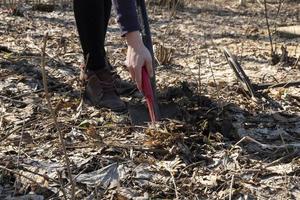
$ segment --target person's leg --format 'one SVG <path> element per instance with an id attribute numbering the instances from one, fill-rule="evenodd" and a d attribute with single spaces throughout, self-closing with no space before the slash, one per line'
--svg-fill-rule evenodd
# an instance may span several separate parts
<path id="1" fill-rule="evenodd" d="M 105 30 L 104 35 L 103 37 L 105 38 L 106 37 L 106 33 L 107 31 L 108 25 L 110 18 L 111 14 L 112 4 L 111 0 L 103 0 L 104 2 L 104 26 Z"/>
<path id="2" fill-rule="evenodd" d="M 108 0 L 74 0 L 74 12 L 78 31 L 81 45 L 83 50 L 85 61 L 87 61 L 87 69 L 93 70 L 97 70 L 105 67 L 105 51 L 104 46 L 108 20 L 106 2 Z"/>
<path id="3" fill-rule="evenodd" d="M 74 10 L 77 27 L 84 56 L 87 65 L 82 68 L 80 78 L 85 87 L 84 98 L 86 102 L 94 106 L 102 108 L 108 108 L 113 111 L 122 112 L 126 110 L 126 104 L 121 100 L 116 91 L 113 78 L 110 69 L 106 67 L 106 56 L 104 47 L 106 34 L 111 7 L 111 0 L 74 0 Z"/>

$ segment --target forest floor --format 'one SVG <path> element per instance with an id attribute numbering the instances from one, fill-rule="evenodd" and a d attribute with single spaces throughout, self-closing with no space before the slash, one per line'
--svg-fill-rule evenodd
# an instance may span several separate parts
<path id="1" fill-rule="evenodd" d="M 227 0 L 207 1 L 198 0 L 195 4 L 178 8 L 176 12 L 153 4 L 148 9 L 157 59 L 160 63 L 156 71 L 159 102 L 177 107 L 172 119 L 167 119 L 153 127 L 146 125 L 133 126 L 126 115 L 117 115 L 107 110 L 101 110 L 81 104 L 81 89 L 78 77 L 82 56 L 72 10 L 67 8 L 63 11 L 57 8 L 52 12 L 40 12 L 27 8 L 16 16 L 3 6 L 0 10 L 0 199 L 64 199 L 64 191 L 69 198 L 71 188 L 57 129 L 47 106 L 41 72 L 41 51 L 45 32 L 50 33 L 46 50 L 46 69 L 50 96 L 64 140 L 70 161 L 70 166 L 76 185 L 76 199 L 279 199 L 300 199 L 300 87 L 273 88 L 257 91 L 256 98 L 250 98 L 237 81 L 222 52 L 224 46 L 237 56 L 238 60 L 253 83 L 270 83 L 300 81 L 299 38 L 288 38 L 280 37 L 274 33 L 275 27 L 300 24 L 300 4 L 286 1 L 277 16 L 278 4 L 269 3 L 269 20 L 276 52 L 280 55 L 283 44 L 289 55 L 275 66 L 270 64 L 270 46 L 263 5 L 251 2 L 245 7 L 239 7 L 236 2 Z M 112 17 L 107 38 L 107 50 L 110 60 L 124 79 L 130 80 L 124 64 L 126 45 L 120 36 L 116 20 Z M 143 103 L 142 98 L 124 97 L 125 102 Z"/>

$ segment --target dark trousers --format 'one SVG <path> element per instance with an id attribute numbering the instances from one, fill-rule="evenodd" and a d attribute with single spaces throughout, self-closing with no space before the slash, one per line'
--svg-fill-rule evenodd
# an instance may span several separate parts
<path id="1" fill-rule="evenodd" d="M 108 24 L 110 17 L 112 4 L 111 0 L 74 0 L 74 10 L 76 22 L 80 40 L 81 45 L 83 50 L 85 62 L 87 62 L 87 68 L 93 70 L 101 69 L 105 67 L 106 61 L 105 57 L 106 55 L 104 46 L 105 40 Z"/>

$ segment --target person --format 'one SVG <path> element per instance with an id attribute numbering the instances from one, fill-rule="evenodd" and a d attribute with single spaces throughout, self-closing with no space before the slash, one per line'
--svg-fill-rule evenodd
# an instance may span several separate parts
<path id="1" fill-rule="evenodd" d="M 117 12 L 117 20 L 120 26 L 121 32 L 121 36 L 126 39 L 128 48 L 127 51 L 126 64 L 133 80 L 135 81 L 137 87 L 141 92 L 142 84 L 141 74 L 143 66 L 146 66 L 148 72 L 151 77 L 153 75 L 152 62 L 152 58 L 150 53 L 143 43 L 142 38 L 139 31 L 140 27 L 138 20 L 136 5 L 134 0 L 73 0 L 75 19 L 85 62 L 81 70 L 80 78 L 84 83 L 85 88 L 84 97 L 86 101 L 94 106 L 102 108 L 107 108 L 116 112 L 122 112 L 126 111 L 126 104 L 121 100 L 117 90 L 125 86 L 120 79 L 113 75 L 112 68 L 108 62 L 106 57 L 105 46 L 105 40 L 108 24 L 111 14 L 112 5 Z"/>

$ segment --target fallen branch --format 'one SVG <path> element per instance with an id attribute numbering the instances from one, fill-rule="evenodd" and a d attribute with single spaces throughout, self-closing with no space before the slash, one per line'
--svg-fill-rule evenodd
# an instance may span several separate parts
<path id="1" fill-rule="evenodd" d="M 70 165 L 70 161 L 68 156 L 67 153 L 66 147 L 64 141 L 63 135 L 59 126 L 58 122 L 57 117 L 53 108 L 52 107 L 49 95 L 45 67 L 46 47 L 48 38 L 48 34 L 47 32 L 44 38 L 42 52 L 41 66 L 42 70 L 43 84 L 44 86 L 45 96 L 48 106 L 49 110 L 54 121 L 54 123 L 59 134 L 59 137 L 65 160 L 66 166 L 71 184 L 71 198 L 74 200 L 75 200 L 75 183 L 72 177 L 72 175 Z"/>
<path id="2" fill-rule="evenodd" d="M 280 145 L 276 145 L 264 144 L 248 136 L 246 136 L 244 137 L 233 146 L 230 151 L 236 146 L 242 142 L 244 141 L 248 141 L 253 142 L 257 144 L 263 148 L 264 149 L 278 149 L 295 148 L 300 148 L 300 143 L 291 143 Z"/>
<path id="3" fill-rule="evenodd" d="M 156 153 L 166 155 L 164 154 L 169 154 L 171 153 L 167 150 L 163 149 L 150 148 L 146 148 L 142 146 L 136 145 L 129 145 L 115 144 L 103 143 L 99 143 L 102 145 L 106 147 L 113 148 L 117 148 L 127 150 L 131 150 L 143 152 Z M 94 148 L 99 144 L 92 144 L 88 145 L 76 145 L 78 146 L 72 145 L 66 146 L 67 149 L 79 149 L 90 148 Z"/>
<path id="4" fill-rule="evenodd" d="M 8 167 L 2 166 L 0 164 L 0 169 L 4 170 L 19 176 L 22 177 L 23 177 L 28 180 L 38 185 L 40 185 L 40 183 L 39 183 L 35 180 L 31 178 L 26 176 L 23 174 L 13 170 L 6 168 Z"/>
<path id="5" fill-rule="evenodd" d="M 45 180 L 54 182 L 54 183 L 58 184 L 60 183 L 56 180 L 52 178 L 47 175 L 38 173 L 38 172 L 33 171 L 25 167 L 27 166 L 23 165 L 22 164 L 21 169 L 22 171 L 26 172 L 31 173 L 38 176 L 43 177 Z"/>
<path id="6" fill-rule="evenodd" d="M 0 94 L 0 98 L 6 100 L 20 104 L 24 105 L 28 105 L 29 104 L 22 101 L 18 100 L 8 97 L 1 95 Z"/>
<path id="7" fill-rule="evenodd" d="M 14 129 L 10 132 L 6 134 L 6 135 L 1 138 L 0 139 L 0 143 L 7 139 L 9 136 L 19 131 L 24 127 L 24 128 L 27 127 L 33 123 L 39 121 L 36 119 L 32 120 L 31 120 L 27 122 L 22 126 L 20 126 Z"/>
<path id="8" fill-rule="evenodd" d="M 22 173 L 16 171 L 8 168 L 4 166 L 0 165 L 0 169 L 3 170 L 7 171 L 20 177 L 22 177 L 28 180 L 37 185 L 41 185 L 41 184 L 37 182 L 37 181 L 32 178 L 27 176 Z M 43 177 L 44 179 L 48 181 L 49 180 L 54 181 L 52 182 L 58 183 L 57 181 L 53 179 L 48 176 L 34 172 L 25 168 L 22 171 L 34 174 L 35 175 Z M 61 188 L 58 189 L 61 190 L 64 194 L 64 188 L 61 187 Z M 43 187 L 42 185 L 41 187 Z"/>
<path id="9" fill-rule="evenodd" d="M 272 162 L 264 166 L 264 168 L 267 168 L 271 166 L 276 165 L 276 164 L 284 161 L 288 159 L 294 158 L 300 155 L 300 152 L 298 151 L 296 151 L 292 153 L 287 155 L 275 160 Z"/>
<path id="10" fill-rule="evenodd" d="M 299 62 L 300 58 L 300 56 L 299 56 L 296 61 L 293 68 L 296 68 Z M 300 67 L 299 68 L 300 70 Z"/>
<path id="11" fill-rule="evenodd" d="M 234 179 L 234 175 L 232 175 L 232 177 L 230 187 L 229 200 L 232 200 L 233 191 Z"/>
<path id="12" fill-rule="evenodd" d="M 269 39 L 271 47 L 271 58 L 274 54 L 273 43 L 270 27 L 268 17 L 268 13 L 267 4 L 266 0 L 264 0 L 264 4 L 265 14 L 266 24 L 267 26 Z"/>
<path id="13" fill-rule="evenodd" d="M 34 91 L 27 92 L 11 97 L 13 101 L 14 100 L 22 97 L 28 96 L 30 95 L 39 93 L 44 91 L 44 88 L 41 88 L 41 89 Z M 55 89 L 59 87 L 60 87 L 60 85 L 56 85 L 54 86 L 48 87 L 48 89 Z M 24 101 L 23 103 L 25 103 Z"/>
<path id="14" fill-rule="evenodd" d="M 172 180 L 172 182 L 174 187 L 175 193 L 176 198 L 174 199 L 179 200 L 179 196 L 177 186 L 175 180 L 175 178 L 172 172 L 170 170 L 169 172 L 171 176 Z"/>

